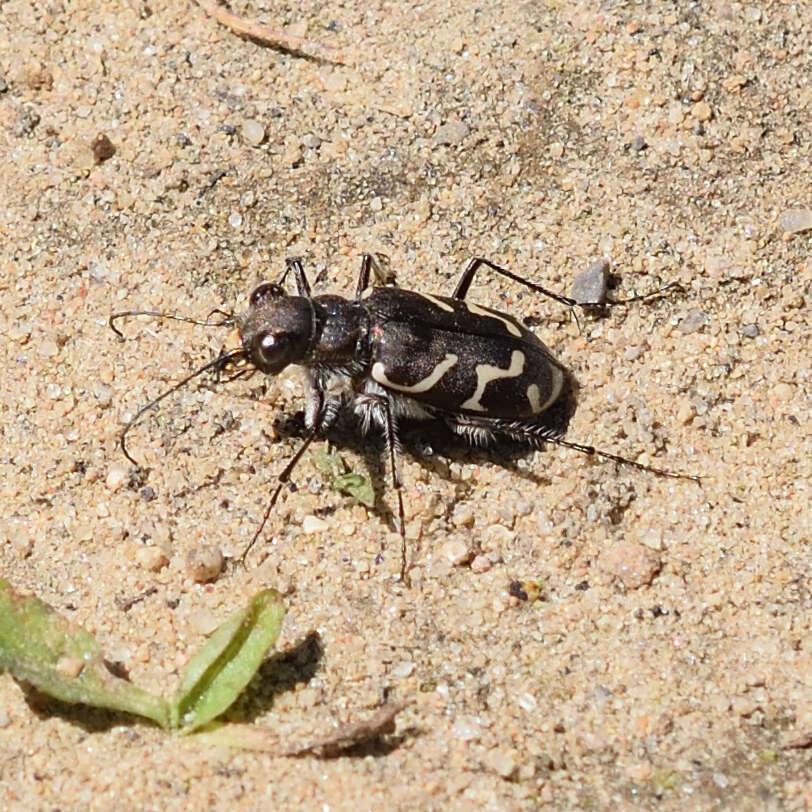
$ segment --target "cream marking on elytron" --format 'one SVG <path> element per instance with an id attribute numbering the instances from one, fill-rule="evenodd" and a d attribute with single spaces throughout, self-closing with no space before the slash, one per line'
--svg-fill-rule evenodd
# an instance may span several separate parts
<path id="1" fill-rule="evenodd" d="M 430 294 L 420 293 L 420 296 L 433 304 L 440 309 L 449 312 L 453 313 L 455 309 L 448 304 L 435 297 Z"/>
<path id="2" fill-rule="evenodd" d="M 443 361 L 439 362 L 428 376 L 412 385 L 405 385 L 390 381 L 385 373 L 385 365 L 381 362 L 374 363 L 371 370 L 371 377 L 380 384 L 392 390 L 407 393 L 420 393 L 428 391 L 444 376 L 446 372 L 456 365 L 459 357 L 455 354 L 447 353 Z"/>
<path id="3" fill-rule="evenodd" d="M 558 398 L 562 391 L 564 383 L 564 374 L 560 368 L 551 365 L 552 384 L 550 397 L 540 406 L 539 412 L 542 412 L 551 406 Z"/>
<path id="4" fill-rule="evenodd" d="M 511 361 L 508 368 L 504 369 L 488 364 L 480 364 L 475 367 L 477 378 L 477 387 L 472 397 L 460 404 L 460 408 L 475 411 L 486 411 L 480 402 L 488 384 L 497 379 L 517 377 L 523 373 L 526 358 L 523 352 L 514 349 L 511 355 Z"/>
<path id="5" fill-rule="evenodd" d="M 470 313 L 483 316 L 501 321 L 510 333 L 517 337 L 521 337 L 522 333 L 518 326 L 501 314 L 467 301 L 464 302 Z"/>
<path id="6" fill-rule="evenodd" d="M 540 391 L 537 384 L 533 383 L 527 387 L 526 395 L 531 407 L 531 411 L 535 414 L 538 414 L 541 410 L 542 405 L 540 399 Z"/>

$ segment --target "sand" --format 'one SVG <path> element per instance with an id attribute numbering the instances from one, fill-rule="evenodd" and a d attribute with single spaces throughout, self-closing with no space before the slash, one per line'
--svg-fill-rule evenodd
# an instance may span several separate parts
<path id="1" fill-rule="evenodd" d="M 10 0 L 0 7 L 0 311 L 5 353 L 2 383 L 2 576 L 92 631 L 134 682 L 154 691 L 171 692 L 187 659 L 225 616 L 266 585 L 283 591 L 287 608 L 280 651 L 230 718 L 271 728 L 285 742 L 307 741 L 370 715 L 386 700 L 409 701 L 392 736 L 339 757 L 291 759 L 184 742 L 136 719 L 82 708 L 70 713 L 31 701 L 9 675 L 0 677 L 0 804 L 5 809 L 568 809 L 802 809 L 811 807 L 809 358 L 810 232 L 794 230 L 812 204 L 810 181 L 810 19 L 802 4 L 662 4 L 366 3 L 234 4 L 235 14 L 334 46 L 342 64 L 286 53 L 237 36 L 190 3 L 39 4 Z M 333 439 L 348 466 L 375 481 L 379 505 L 371 511 L 336 493 L 306 455 L 247 563 L 201 585 L 187 559 L 210 548 L 236 558 L 255 532 L 278 473 L 299 442 L 303 391 L 297 374 L 187 387 L 131 431 L 128 446 L 143 468 L 134 471 L 117 444 L 123 420 L 230 342 L 227 332 L 144 318 L 129 321 L 121 344 L 106 326 L 110 313 L 139 307 L 204 317 L 213 307 L 239 313 L 256 281 L 279 276 L 286 256 L 302 256 L 317 291 L 351 295 L 363 251 L 386 254 L 401 286 L 448 294 L 468 258 L 482 255 L 565 294 L 575 275 L 603 257 L 610 261 L 618 298 L 679 282 L 668 296 L 573 319 L 566 308 L 491 274 L 478 277 L 470 298 L 525 319 L 579 380 L 578 405 L 566 436 L 651 465 L 703 476 L 702 484 L 663 478 L 554 447 L 528 455 L 438 447 L 419 433 L 402 460 L 411 582 L 398 583 L 399 539 L 390 515 L 396 504 L 374 443 L 343 429 Z"/>

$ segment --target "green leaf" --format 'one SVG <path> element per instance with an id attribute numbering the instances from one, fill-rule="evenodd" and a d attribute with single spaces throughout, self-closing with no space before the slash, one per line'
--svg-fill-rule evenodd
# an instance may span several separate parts
<path id="1" fill-rule="evenodd" d="M 337 453 L 321 449 L 312 455 L 315 467 L 328 478 L 328 484 L 333 490 L 351 496 L 358 502 L 368 507 L 373 507 L 375 502 L 374 491 L 368 479 L 360 474 L 350 471 L 341 456 Z"/>
<path id="2" fill-rule="evenodd" d="M 169 707 L 164 699 L 151 694 L 112 674 L 105 665 L 99 643 L 90 633 L 57 614 L 46 604 L 34 596 L 26 597 L 16 593 L 6 581 L 0 580 L 0 670 L 8 671 L 17 679 L 29 683 L 43 693 L 67 703 L 81 704 L 137 714 L 148 718 L 165 728 L 169 726 Z"/>
<path id="3" fill-rule="evenodd" d="M 172 727 L 181 727 L 184 733 L 195 730 L 218 716 L 233 703 L 252 678 L 278 637 L 285 610 L 277 591 L 265 590 L 254 597 L 248 606 L 232 614 L 212 635 L 197 654 L 188 662 L 181 684 L 170 705 Z"/>

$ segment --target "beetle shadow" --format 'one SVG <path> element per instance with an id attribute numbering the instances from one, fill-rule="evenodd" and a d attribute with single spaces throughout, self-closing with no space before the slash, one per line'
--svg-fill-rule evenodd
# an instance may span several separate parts
<path id="1" fill-rule="evenodd" d="M 501 435 L 485 446 L 474 445 L 463 436 L 453 431 L 440 419 L 423 421 L 403 420 L 399 426 L 400 450 L 447 482 L 453 481 L 448 469 L 450 463 L 483 465 L 489 463 L 504 468 L 537 487 L 548 485 L 550 481 L 548 477 L 519 463 L 547 444 L 543 439 L 524 442 Z M 337 449 L 353 452 L 363 459 L 374 496 L 374 514 L 392 525 L 396 517 L 384 497 L 392 489 L 384 436 L 382 431 L 370 431 L 366 436 L 362 433 L 355 417 L 344 412 L 324 437 Z M 542 415 L 542 420 L 527 424 L 526 432 L 529 439 L 535 431 L 563 438 L 576 407 L 578 383 L 568 375 L 565 390 L 554 405 Z M 276 419 L 273 425 L 280 437 L 303 439 L 307 434 L 302 410 Z M 324 513 L 329 513 L 336 508 L 332 505 L 324 509 Z"/>

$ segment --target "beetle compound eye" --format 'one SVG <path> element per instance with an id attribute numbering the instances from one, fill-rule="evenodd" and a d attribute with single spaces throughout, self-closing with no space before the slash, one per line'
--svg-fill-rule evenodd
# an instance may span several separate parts
<path id="1" fill-rule="evenodd" d="M 278 298 L 284 294 L 281 288 L 276 283 L 265 282 L 256 287 L 249 297 L 249 303 L 252 308 L 257 308 L 261 306 L 271 299 Z"/>
<path id="2" fill-rule="evenodd" d="M 252 361 L 266 374 L 276 374 L 291 362 L 294 348 L 291 336 L 284 332 L 278 333 L 264 332 L 257 335 L 253 343 Z"/>

